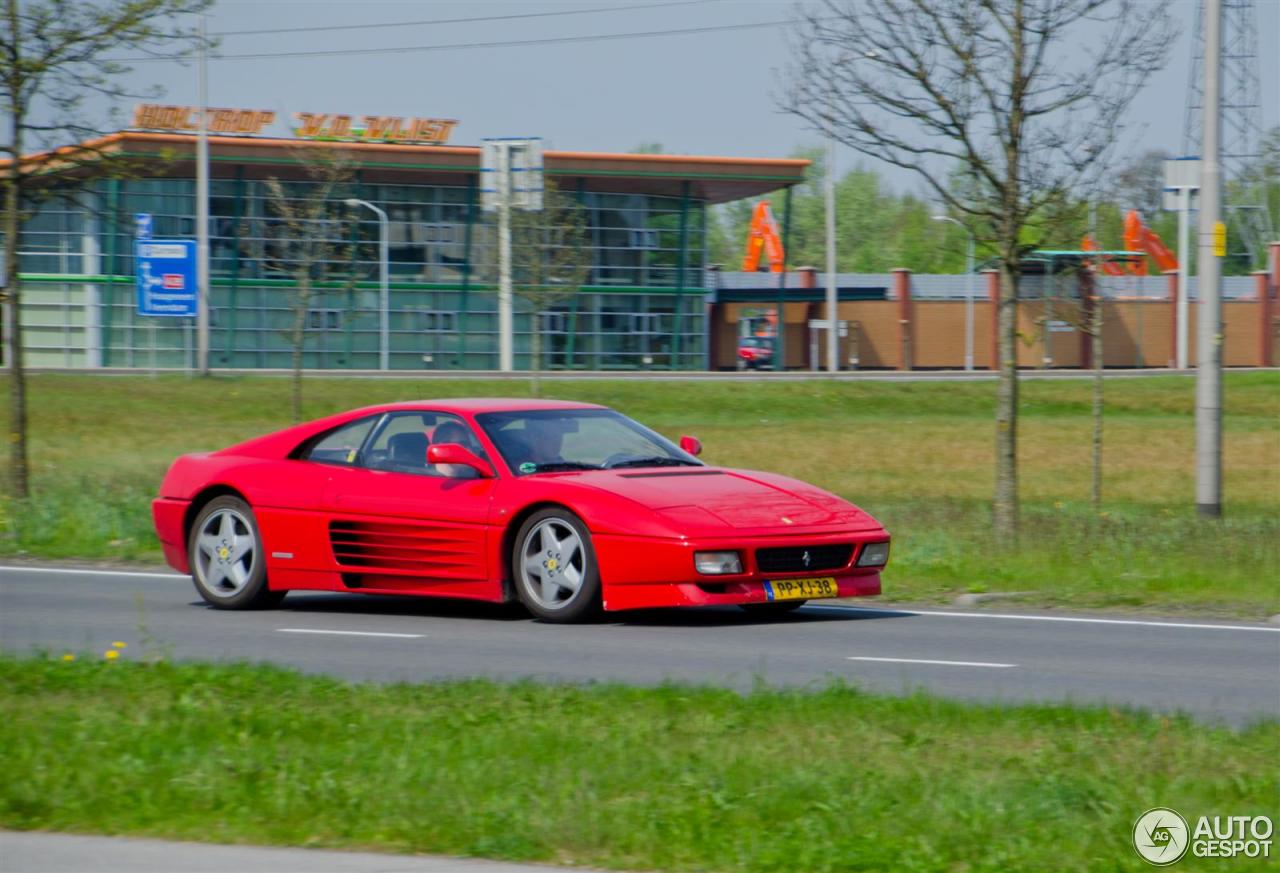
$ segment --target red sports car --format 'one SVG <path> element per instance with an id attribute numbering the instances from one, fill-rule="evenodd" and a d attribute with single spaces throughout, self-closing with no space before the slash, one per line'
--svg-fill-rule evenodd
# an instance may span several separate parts
<path id="1" fill-rule="evenodd" d="M 274 605 L 290 590 L 429 595 L 502 602 L 518 599 L 538 618 L 569 622 L 603 610 L 726 604 L 782 613 L 812 599 L 878 594 L 890 537 L 874 518 L 836 495 L 784 476 L 708 466 L 697 460 L 699 441 L 682 436 L 679 446 L 613 410 L 590 404 L 550 401 L 477 399 L 376 405 L 303 424 L 211 453 L 183 455 L 171 467 L 152 506 L 157 531 L 169 564 L 192 577 L 201 596 L 216 608 L 238 609 Z"/>

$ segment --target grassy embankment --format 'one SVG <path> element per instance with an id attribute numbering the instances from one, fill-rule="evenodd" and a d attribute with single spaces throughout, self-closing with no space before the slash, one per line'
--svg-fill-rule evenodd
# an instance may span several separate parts
<path id="1" fill-rule="evenodd" d="M 195 840 L 448 853 L 650 870 L 1145 870 L 1129 843 L 1131 823 L 1147 808 L 1165 804 L 1185 814 L 1280 814 L 1280 726 L 1273 722 L 1235 732 L 1174 719 L 1097 708 L 972 706 L 926 697 L 889 698 L 838 686 L 814 692 L 756 691 L 745 696 L 713 689 L 538 686 L 533 684 L 354 685 L 263 667 L 128 663 L 132 650 L 119 662 L 0 659 L 0 827 L 141 835 Z M 1231 870 L 1260 869 L 1271 862 L 1234 861 Z"/>
<path id="2" fill-rule="evenodd" d="M 670 435 L 693 432 L 704 440 L 708 462 L 771 470 L 810 480 L 853 500 L 878 516 L 895 534 L 895 554 L 885 579 L 887 596 L 902 600 L 940 600 L 966 591 L 1031 591 L 1030 603 L 1083 607 L 1182 609 L 1258 618 L 1280 609 L 1280 375 L 1228 373 L 1225 394 L 1225 521 L 1206 524 L 1195 519 L 1193 479 L 1193 381 L 1185 376 L 1108 382 L 1104 504 L 1102 518 L 1089 510 L 1090 398 L 1088 381 L 1023 383 L 1020 450 L 1025 529 L 1017 551 L 996 555 L 989 530 L 994 383 L 752 383 L 552 382 L 544 387 L 548 396 L 606 403 Z M 287 424 L 287 381 L 277 378 L 106 377 L 43 375 L 31 379 L 33 500 L 22 508 L 0 496 L 0 554 L 151 561 L 158 558 L 147 505 L 166 466 L 179 453 L 216 448 Z M 360 380 L 309 378 L 305 415 L 312 417 L 382 400 L 473 395 L 525 395 L 528 383 Z"/>

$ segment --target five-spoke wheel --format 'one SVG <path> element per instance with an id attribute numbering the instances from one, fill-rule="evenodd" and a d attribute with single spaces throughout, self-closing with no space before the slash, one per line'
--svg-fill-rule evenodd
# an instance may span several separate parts
<path id="1" fill-rule="evenodd" d="M 207 602 L 217 608 L 240 609 L 273 605 L 283 598 L 283 592 L 273 592 L 267 586 L 261 538 L 251 509 L 248 504 L 236 497 L 226 496 L 216 498 L 203 507 L 191 529 L 189 544 L 190 566 L 196 589 Z"/>
<path id="2" fill-rule="evenodd" d="M 549 621 L 564 622 L 579 620 L 597 610 L 600 603 L 600 581 L 589 533 L 581 519 L 566 509 L 551 508 L 534 513 L 522 526 L 515 539 L 512 557 L 512 570 L 518 597 L 535 616 Z"/>

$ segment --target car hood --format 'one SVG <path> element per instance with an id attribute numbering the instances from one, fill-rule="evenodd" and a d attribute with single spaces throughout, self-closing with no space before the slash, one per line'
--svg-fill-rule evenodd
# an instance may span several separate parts
<path id="1" fill-rule="evenodd" d="M 593 484 L 625 497 L 676 521 L 684 528 L 776 529 L 782 532 L 804 528 L 837 526 L 849 530 L 879 530 L 880 524 L 867 513 L 845 500 L 801 481 L 773 474 L 723 468 L 678 469 L 670 468 L 602 472 L 591 474 Z"/>

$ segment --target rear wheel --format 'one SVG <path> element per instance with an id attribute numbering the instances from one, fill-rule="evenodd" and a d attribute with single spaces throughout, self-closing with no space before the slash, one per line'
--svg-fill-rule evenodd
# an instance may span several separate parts
<path id="1" fill-rule="evenodd" d="M 573 513 L 563 508 L 549 508 L 535 513 L 524 522 L 516 536 L 512 554 L 512 573 L 518 597 L 530 612 L 540 619 L 552 622 L 570 622 L 582 620 L 599 612 L 601 587 L 594 551 L 586 525 Z"/>
<path id="2" fill-rule="evenodd" d="M 761 616 L 774 616 L 786 614 L 794 611 L 808 602 L 804 600 L 789 600 L 783 601 L 743 604 L 739 604 L 740 608 L 749 613 Z"/>
<path id="3" fill-rule="evenodd" d="M 200 596 L 213 607 L 221 609 L 248 609 L 274 606 L 284 598 L 285 592 L 272 591 L 267 587 L 264 552 L 260 533 L 252 509 L 245 501 L 233 496 L 223 496 L 210 501 L 200 512 L 190 532 L 188 551 L 193 581 Z"/>

